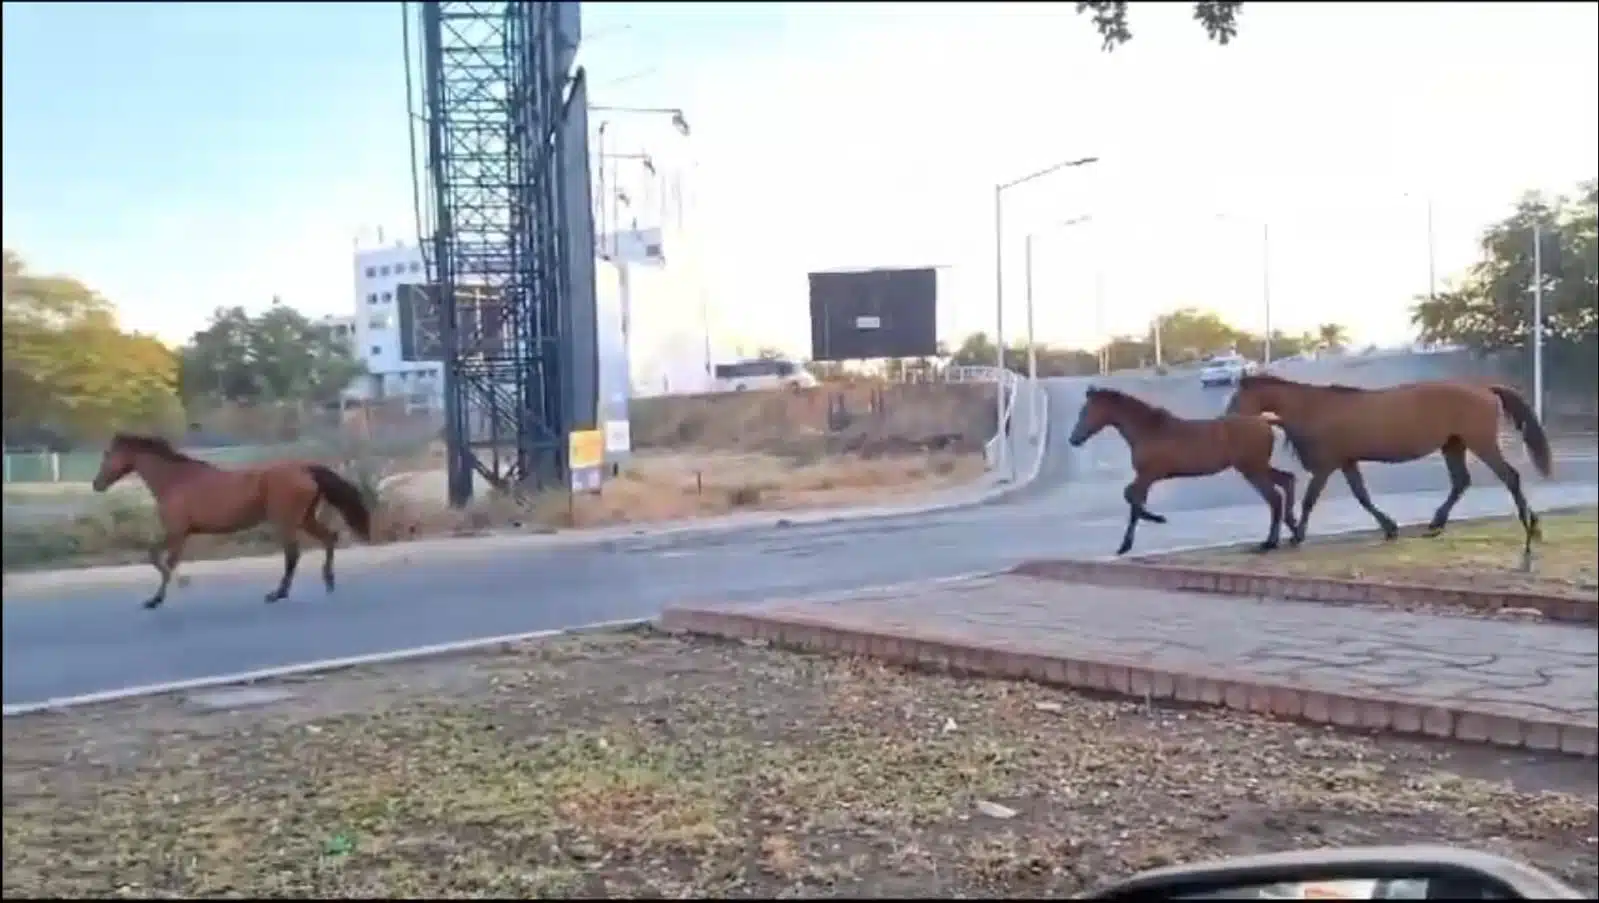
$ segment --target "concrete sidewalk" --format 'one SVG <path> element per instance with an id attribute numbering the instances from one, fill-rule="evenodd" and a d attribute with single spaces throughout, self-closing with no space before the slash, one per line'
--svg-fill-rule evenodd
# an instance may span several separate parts
<path id="1" fill-rule="evenodd" d="M 1208 703 L 1311 721 L 1595 756 L 1599 741 L 1599 645 L 1591 628 L 1411 613 L 1386 609 L 1093 586 L 1013 576 L 994 576 L 744 607 L 710 605 L 670 607 L 661 616 L 664 628 L 871 656 L 998 676 L 1021 677 L 1138 697 Z"/>

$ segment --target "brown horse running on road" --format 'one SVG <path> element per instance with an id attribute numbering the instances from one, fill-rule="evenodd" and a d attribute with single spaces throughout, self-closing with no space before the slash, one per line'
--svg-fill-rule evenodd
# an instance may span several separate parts
<path id="1" fill-rule="evenodd" d="M 1107 388 L 1091 388 L 1068 442 L 1076 448 L 1108 426 L 1117 430 L 1129 447 L 1135 475 L 1123 492 L 1131 511 L 1118 556 L 1131 550 L 1138 521 L 1165 523 L 1167 519 L 1144 508 L 1151 485 L 1167 478 L 1208 476 L 1230 468 L 1238 472 L 1268 504 L 1272 516 L 1268 537 L 1258 548 L 1262 553 L 1277 548 L 1284 520 L 1291 531 L 1296 529 L 1293 511 L 1295 477 L 1271 465 L 1279 429 L 1287 439 L 1297 457 L 1307 454 L 1299 439 L 1269 415 L 1230 415 L 1215 419 L 1187 420 L 1123 392 Z"/>
<path id="2" fill-rule="evenodd" d="M 1310 441 L 1312 456 L 1301 460 L 1311 474 L 1303 496 L 1303 506 L 1292 544 L 1303 542 L 1311 512 L 1332 472 L 1341 470 L 1357 502 L 1374 517 L 1389 541 L 1398 536 L 1398 525 L 1372 503 L 1357 464 L 1362 461 L 1400 463 L 1442 451 L 1451 481 L 1450 492 L 1427 527 L 1429 536 L 1443 532 L 1453 507 L 1471 484 L 1465 456 L 1469 450 L 1503 482 L 1511 494 L 1526 535 L 1524 563 L 1530 564 L 1532 541 L 1542 537 L 1538 517 L 1527 504 L 1518 471 L 1506 461 L 1497 443 L 1501 408 L 1523 438 L 1534 466 L 1545 478 L 1551 474 L 1551 450 L 1546 433 L 1528 402 L 1511 387 L 1446 381 L 1415 382 L 1379 389 L 1304 384 L 1269 375 L 1243 376 L 1227 411 L 1246 414 L 1274 412 L 1283 424 Z"/>
<path id="3" fill-rule="evenodd" d="M 179 452 L 163 438 L 118 433 L 107 448 L 92 486 L 98 493 L 106 490 L 130 473 L 137 473 L 152 493 L 165 535 L 151 548 L 150 559 L 162 577 L 158 590 L 144 605 L 149 610 L 161 605 L 189 536 L 231 534 L 269 522 L 278 533 L 284 552 L 284 573 L 277 588 L 264 597 L 268 603 L 286 598 L 300 557 L 298 534 L 303 531 L 322 543 L 325 553 L 322 574 L 327 591 L 335 589 L 333 562 L 338 535 L 317 516 L 319 502 L 326 500 L 361 539 L 370 541 L 371 514 L 358 488 L 324 465 L 281 461 L 246 470 L 224 470 Z"/>

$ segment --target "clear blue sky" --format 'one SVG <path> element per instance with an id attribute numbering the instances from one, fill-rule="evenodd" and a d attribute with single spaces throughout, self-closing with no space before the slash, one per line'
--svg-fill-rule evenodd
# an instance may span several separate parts
<path id="1" fill-rule="evenodd" d="M 1270 220 L 1273 323 L 1304 330 L 1336 314 L 1363 340 L 1403 339 L 1408 301 L 1426 287 L 1425 202 L 1435 200 L 1438 270 L 1447 276 L 1476 258 L 1475 235 L 1527 188 L 1565 189 L 1594 174 L 1599 116 L 1599 5 L 1588 3 L 1245 4 L 1239 40 L 1225 49 L 1207 43 L 1185 4 L 1134 4 L 1134 43 L 1108 56 L 1072 4 L 586 3 L 584 56 L 597 104 L 685 107 L 695 128 L 678 159 L 694 163 L 695 233 L 720 335 L 803 351 L 805 270 L 847 264 L 941 262 L 941 330 L 953 337 L 993 326 L 991 184 L 1062 158 L 1097 153 L 1103 163 L 1009 201 L 1005 306 L 1011 327 L 1020 322 L 1021 236 L 1071 215 L 1094 213 L 1094 227 L 1048 237 L 1038 272 L 1040 339 L 1084 343 L 1105 332 L 1140 331 L 1157 310 L 1197 303 L 1255 330 L 1263 319 L 1258 223 Z M 127 323 L 179 342 L 218 304 L 263 305 L 274 293 L 313 313 L 348 313 L 352 304 L 350 249 L 356 231 L 381 224 L 391 238 L 413 236 L 398 3 L 6 3 L 3 8 L 4 241 L 40 268 L 79 275 L 118 304 Z M 619 122 L 615 140 L 668 157 L 669 128 Z"/>

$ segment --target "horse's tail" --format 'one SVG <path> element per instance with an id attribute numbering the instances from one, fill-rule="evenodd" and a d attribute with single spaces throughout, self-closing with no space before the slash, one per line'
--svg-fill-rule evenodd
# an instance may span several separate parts
<path id="1" fill-rule="evenodd" d="M 1498 397 L 1508 418 L 1523 438 L 1530 457 L 1538 472 L 1546 478 L 1552 475 L 1552 453 L 1547 435 L 1535 412 L 1523 396 L 1508 386 L 1496 385 L 1488 388 Z"/>
<path id="2" fill-rule="evenodd" d="M 1308 470 L 1312 468 L 1312 463 L 1315 459 L 1314 450 L 1310 440 L 1302 431 L 1289 426 L 1274 413 L 1267 411 L 1260 415 L 1274 431 L 1281 433 L 1296 460 Z"/>
<path id="3" fill-rule="evenodd" d="M 321 465 L 310 465 L 308 471 L 322 497 L 337 510 L 351 529 L 364 541 L 371 541 L 371 511 L 362 496 L 360 489 L 328 467 Z"/>

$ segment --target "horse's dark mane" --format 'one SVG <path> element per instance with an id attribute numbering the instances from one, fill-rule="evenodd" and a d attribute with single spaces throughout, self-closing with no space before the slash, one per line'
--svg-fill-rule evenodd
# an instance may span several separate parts
<path id="1" fill-rule="evenodd" d="M 1088 397 L 1101 399 L 1106 403 L 1125 413 L 1128 417 L 1152 427 L 1158 427 L 1179 419 L 1170 410 L 1149 403 L 1135 396 L 1110 388 L 1094 387 L 1087 390 Z"/>
<path id="2" fill-rule="evenodd" d="M 1251 385 L 1280 385 L 1298 388 L 1327 390 L 1340 394 L 1347 394 L 1364 393 L 1370 390 L 1339 384 L 1333 384 L 1323 385 L 1299 382 L 1282 378 L 1273 374 L 1255 374 L 1241 377 L 1240 382 L 1240 387 Z"/>
<path id="3" fill-rule="evenodd" d="M 193 462 L 197 460 L 179 451 L 166 439 L 155 436 L 127 433 L 117 433 L 113 439 L 113 445 L 122 447 L 132 451 L 150 454 L 169 461 Z"/>

